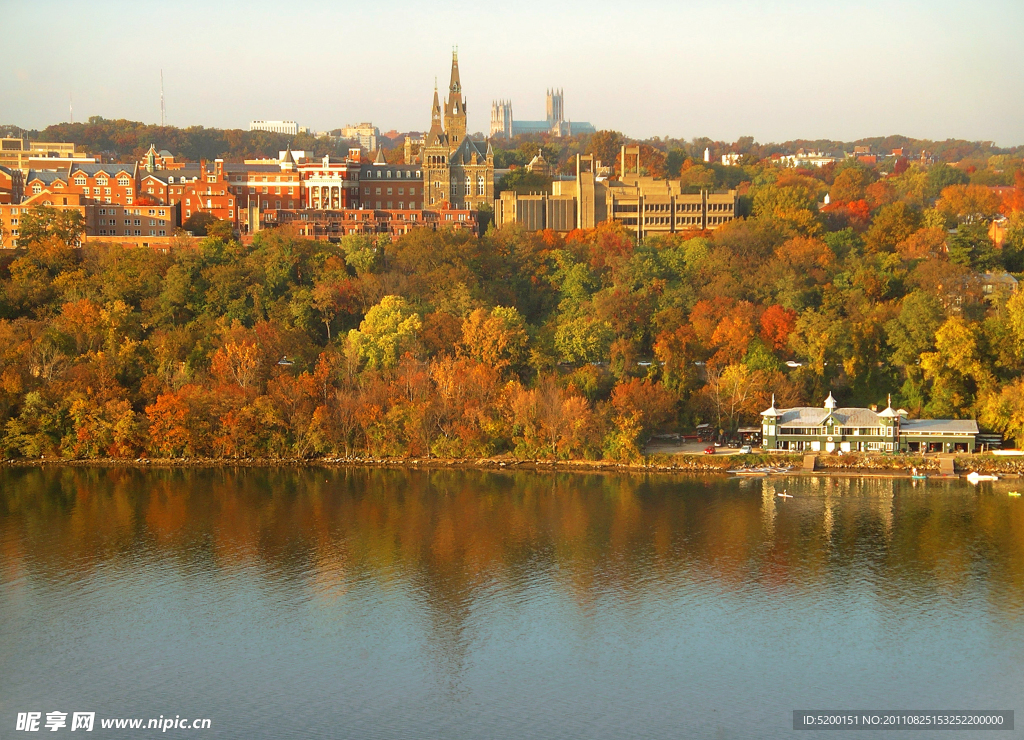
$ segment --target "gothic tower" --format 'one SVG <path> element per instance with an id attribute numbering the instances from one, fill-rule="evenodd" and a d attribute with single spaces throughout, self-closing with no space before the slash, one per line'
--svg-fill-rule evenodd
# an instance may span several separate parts
<path id="1" fill-rule="evenodd" d="M 458 63 L 457 51 L 453 51 L 453 55 L 448 97 L 445 105 L 444 128 L 449 140 L 449 145 L 455 150 L 466 136 L 467 126 L 466 107 L 462 92 Z"/>

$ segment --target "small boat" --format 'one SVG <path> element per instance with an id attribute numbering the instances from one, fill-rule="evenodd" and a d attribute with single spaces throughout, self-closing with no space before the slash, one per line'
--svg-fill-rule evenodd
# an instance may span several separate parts
<path id="1" fill-rule="evenodd" d="M 1008 495 L 1014 497 L 1020 497 L 1021 495 L 1019 492 L 1015 491 L 1012 491 L 1008 492 Z"/>
<path id="2" fill-rule="evenodd" d="M 981 481 L 996 481 L 1000 479 L 995 475 L 980 474 L 975 471 L 973 471 L 966 476 L 968 481 L 973 484 L 976 484 Z"/>
<path id="3" fill-rule="evenodd" d="M 775 494 L 779 497 L 784 498 L 793 498 L 793 496 L 785 492 Z"/>
<path id="4" fill-rule="evenodd" d="M 927 476 L 923 474 L 915 474 L 910 477 L 914 480 L 926 480 Z"/>

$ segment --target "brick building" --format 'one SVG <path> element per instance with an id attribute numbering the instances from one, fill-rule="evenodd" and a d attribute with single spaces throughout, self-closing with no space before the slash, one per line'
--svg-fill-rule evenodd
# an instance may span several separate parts
<path id="1" fill-rule="evenodd" d="M 89 203 L 106 204 L 133 205 L 137 194 L 138 164 L 123 165 L 117 164 L 73 163 L 68 168 L 66 188 L 71 192 L 80 193 Z"/>
<path id="2" fill-rule="evenodd" d="M 23 175 L 20 169 L 0 166 L 0 204 L 12 204 L 20 203 L 23 197 Z"/>
<path id="3" fill-rule="evenodd" d="M 336 240 L 345 235 L 358 234 L 387 234 L 399 236 L 419 227 L 465 229 L 479 234 L 478 212 L 467 209 L 404 209 L 382 210 L 362 208 L 329 210 L 300 209 L 292 210 L 271 210 L 263 213 L 263 225 L 269 228 L 291 225 L 295 227 L 299 235 L 317 239 Z"/>
<path id="4" fill-rule="evenodd" d="M 380 210 L 415 210 L 424 208 L 424 184 L 422 167 L 416 164 L 390 165 L 385 162 L 383 150 L 378 150 L 375 160 L 372 164 L 362 164 L 359 171 L 358 202 L 364 208 Z"/>

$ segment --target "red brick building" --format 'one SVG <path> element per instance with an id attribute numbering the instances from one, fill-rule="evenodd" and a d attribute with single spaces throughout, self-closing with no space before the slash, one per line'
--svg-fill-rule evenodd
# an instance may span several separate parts
<path id="1" fill-rule="evenodd" d="M 80 193 L 89 203 L 104 204 L 133 205 L 137 196 L 138 164 L 123 165 L 115 164 L 73 163 L 68 167 L 66 186 L 69 192 Z"/>
<path id="2" fill-rule="evenodd" d="M 18 203 L 22 200 L 23 194 L 23 176 L 20 169 L 0 166 L 0 204 L 7 204 Z"/>
<path id="3" fill-rule="evenodd" d="M 218 219 L 229 221 L 233 226 L 237 226 L 236 196 L 229 189 L 223 160 L 217 159 L 212 164 L 205 161 L 201 163 L 198 178 L 184 185 L 180 204 L 183 222 L 198 213 L 207 213 Z"/>
<path id="4" fill-rule="evenodd" d="M 151 171 L 144 170 L 140 171 L 140 179 L 138 189 L 140 202 L 172 205 L 182 202 L 187 184 L 197 182 L 201 174 L 201 167 L 197 164 L 190 164 L 174 169 L 158 169 Z"/>
<path id="5" fill-rule="evenodd" d="M 417 228 L 425 227 L 436 230 L 442 228 L 464 229 L 479 233 L 478 213 L 473 210 L 424 210 L 420 209 L 384 210 L 358 208 L 354 209 L 324 210 L 303 209 L 289 210 L 270 210 L 262 214 L 264 227 L 270 228 L 287 225 L 294 225 L 300 235 L 316 239 L 336 240 L 345 235 L 358 234 L 388 234 L 399 236 Z"/>

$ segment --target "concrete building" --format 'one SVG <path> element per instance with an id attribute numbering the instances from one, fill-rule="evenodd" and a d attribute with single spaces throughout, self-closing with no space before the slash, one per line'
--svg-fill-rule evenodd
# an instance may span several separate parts
<path id="1" fill-rule="evenodd" d="M 341 138 L 349 140 L 354 142 L 358 142 L 359 146 L 367 152 L 373 152 L 378 149 L 380 134 L 379 129 L 369 122 L 363 122 L 356 125 L 348 125 L 342 128 L 340 132 Z"/>
<path id="2" fill-rule="evenodd" d="M 546 119 L 538 121 L 514 120 L 511 101 L 505 100 L 492 102 L 490 135 L 508 139 L 519 134 L 548 134 L 559 137 L 596 132 L 595 127 L 588 122 L 575 122 L 564 120 L 564 95 L 562 90 L 548 89 L 546 96 Z"/>
<path id="3" fill-rule="evenodd" d="M 799 407 L 787 409 L 775 409 L 774 399 L 770 408 L 761 413 L 763 447 L 770 450 L 821 452 L 911 452 L 916 453 L 939 452 L 974 452 L 979 428 L 974 420 L 906 419 L 906 412 L 894 410 L 890 404 L 881 412 L 859 407 L 840 408 L 830 392 L 822 407 Z"/>
<path id="4" fill-rule="evenodd" d="M 21 170 L 24 174 L 29 168 L 42 169 L 66 169 L 71 163 L 95 163 L 97 159 L 85 153 L 83 149 L 72 143 L 42 142 L 13 137 L 0 138 L 0 166 Z"/>
<path id="5" fill-rule="evenodd" d="M 495 225 L 500 227 L 506 223 L 518 223 L 529 230 L 549 229 L 568 231 L 574 228 L 589 229 L 604 221 L 617 221 L 634 231 L 640 239 L 656 234 L 698 230 L 713 230 L 736 218 L 737 192 L 687 192 L 679 180 L 659 180 L 639 174 L 639 147 L 623 146 L 621 152 L 621 176 L 617 181 L 599 177 L 600 162 L 595 162 L 592 156 L 577 155 L 577 172 L 574 180 L 557 180 L 552 183 L 552 192 L 525 195 L 505 190 L 494 204 Z M 575 222 L 566 220 L 571 213 Z"/>
<path id="6" fill-rule="evenodd" d="M 264 120 L 251 120 L 249 126 L 249 131 L 263 131 L 294 136 L 298 135 L 299 131 L 299 125 L 294 121 Z"/>

